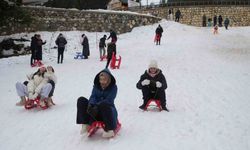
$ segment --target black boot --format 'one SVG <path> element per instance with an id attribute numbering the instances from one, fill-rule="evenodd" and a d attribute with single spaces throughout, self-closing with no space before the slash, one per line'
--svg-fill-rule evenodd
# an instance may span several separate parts
<path id="1" fill-rule="evenodd" d="M 145 110 L 146 105 L 145 104 L 141 104 L 143 105 L 139 106 L 140 109 Z"/>
<path id="2" fill-rule="evenodd" d="M 164 110 L 168 112 L 169 112 L 169 111 L 166 106 L 162 106 L 162 110 Z"/>

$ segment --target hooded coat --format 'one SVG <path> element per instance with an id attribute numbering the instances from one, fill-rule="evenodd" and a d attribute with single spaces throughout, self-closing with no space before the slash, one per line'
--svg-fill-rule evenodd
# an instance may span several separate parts
<path id="1" fill-rule="evenodd" d="M 118 115 L 117 111 L 115 107 L 114 101 L 116 97 L 117 93 L 117 88 L 116 81 L 114 77 L 110 72 L 108 69 L 105 69 L 103 70 L 97 74 L 94 80 L 94 84 L 93 88 L 92 93 L 89 99 L 89 103 L 93 105 L 98 105 L 102 103 L 106 103 L 111 106 L 114 120 L 112 120 L 112 124 L 116 125 L 117 121 L 117 117 Z M 102 89 L 99 80 L 99 76 L 101 72 L 105 72 L 106 73 L 110 76 L 111 80 L 110 84 L 104 89 Z"/>

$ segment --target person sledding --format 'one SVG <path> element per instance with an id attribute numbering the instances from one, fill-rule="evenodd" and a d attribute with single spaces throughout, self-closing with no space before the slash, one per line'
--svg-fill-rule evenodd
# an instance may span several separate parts
<path id="1" fill-rule="evenodd" d="M 108 138 L 115 136 L 115 131 L 118 125 L 118 121 L 117 117 L 118 115 L 114 102 L 117 92 L 117 88 L 116 81 L 114 77 L 110 72 L 107 68 L 103 70 L 97 74 L 94 80 L 94 84 L 90 98 L 88 99 L 84 97 L 79 97 L 77 101 L 77 114 L 76 123 L 82 125 L 81 132 L 79 133 L 84 134 L 88 132 L 88 129 L 91 124 L 96 121 L 101 121 L 105 124 L 104 131 L 102 135 L 102 136 Z"/>
<path id="2" fill-rule="evenodd" d="M 140 106 L 139 107 L 140 109 L 145 110 L 147 104 L 150 99 L 156 99 L 160 100 L 161 108 L 162 110 L 169 111 L 166 106 L 166 98 L 165 91 L 167 88 L 167 83 L 165 77 L 162 72 L 158 67 L 157 62 L 156 60 L 151 60 L 151 61 L 148 67 L 148 71 L 147 69 L 144 74 L 141 75 L 140 79 L 136 85 L 137 88 L 141 90 L 142 90 L 143 98 L 143 104 Z"/>
<path id="3" fill-rule="evenodd" d="M 48 106 L 52 106 L 53 104 L 51 97 L 53 95 L 53 91 L 56 81 L 56 77 L 54 74 L 54 69 L 50 66 L 48 66 L 47 69 L 44 67 L 40 67 L 37 72 L 36 72 L 28 77 L 29 81 L 25 81 L 24 83 L 18 82 L 16 84 L 16 89 L 18 96 L 22 99 L 15 105 L 20 106 L 29 105 L 30 100 L 33 100 L 37 98 L 38 97 L 40 97 L 40 101 L 39 104 L 41 108 L 47 108 Z M 51 84 L 54 83 L 54 85 Z M 48 72 L 47 70 L 48 68 Z M 27 100 L 26 98 L 27 96 Z"/>

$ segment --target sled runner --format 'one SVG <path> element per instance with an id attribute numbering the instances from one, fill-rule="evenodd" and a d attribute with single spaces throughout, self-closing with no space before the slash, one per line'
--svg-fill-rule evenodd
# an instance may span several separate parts
<path id="1" fill-rule="evenodd" d="M 76 52 L 76 57 L 75 55 L 74 59 L 80 59 L 78 58 L 83 59 L 84 59 L 82 53 L 80 52 Z"/>
<path id="2" fill-rule="evenodd" d="M 160 100 L 156 99 L 150 99 L 147 103 L 144 110 L 146 111 L 147 110 L 149 106 L 153 106 L 149 104 L 153 103 L 151 102 L 153 102 L 157 105 L 155 106 L 158 107 L 160 112 L 161 111 L 162 111 L 161 103 Z"/>
<path id="3" fill-rule="evenodd" d="M 30 66 L 35 67 L 39 67 L 43 65 L 45 65 L 39 60 L 37 60 Z"/>
<path id="4" fill-rule="evenodd" d="M 111 61 L 110 65 L 111 69 L 119 69 L 120 67 L 121 61 L 121 57 L 120 55 L 117 59 L 116 57 L 113 52 Z"/>
<path id="5" fill-rule="evenodd" d="M 24 104 L 25 109 L 31 109 L 37 107 L 39 107 L 43 109 L 43 110 L 48 108 L 49 107 L 46 101 L 44 101 L 45 105 L 46 106 L 41 106 L 40 103 L 40 97 L 35 98 L 34 100 L 28 99 L 25 104 L 25 106 Z M 55 105 L 53 102 L 52 100 L 52 104 Z"/>
<path id="6" fill-rule="evenodd" d="M 94 134 L 95 134 L 96 131 L 100 128 L 104 129 L 105 127 L 105 126 L 104 122 L 100 121 L 96 121 L 94 122 L 88 127 L 87 132 L 88 132 L 87 136 L 90 137 Z M 121 127 L 121 124 L 118 120 L 117 125 L 117 127 L 114 131 L 115 135 L 118 133 Z"/>

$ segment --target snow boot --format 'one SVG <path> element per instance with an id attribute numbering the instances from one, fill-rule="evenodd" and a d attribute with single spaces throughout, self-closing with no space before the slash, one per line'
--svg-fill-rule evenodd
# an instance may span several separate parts
<path id="1" fill-rule="evenodd" d="M 114 136 L 115 134 L 113 130 L 107 130 L 109 131 L 104 131 L 102 135 L 102 137 L 107 138 L 115 137 Z"/>
<path id="2" fill-rule="evenodd" d="M 51 97 L 50 96 L 47 100 L 47 104 L 49 108 L 50 107 L 54 105 L 53 101 Z"/>
<path id="3" fill-rule="evenodd" d="M 87 133 L 87 128 L 88 130 L 89 125 L 86 124 L 82 124 L 82 129 L 81 127 L 80 134 L 83 135 L 85 133 Z"/>
<path id="4" fill-rule="evenodd" d="M 166 106 L 162 106 L 162 110 L 164 110 L 168 112 L 169 112 L 169 111 Z"/>
<path id="5" fill-rule="evenodd" d="M 26 100 L 25 96 L 21 96 L 21 100 L 17 103 L 16 102 L 16 106 L 24 106 L 26 102 Z"/>

